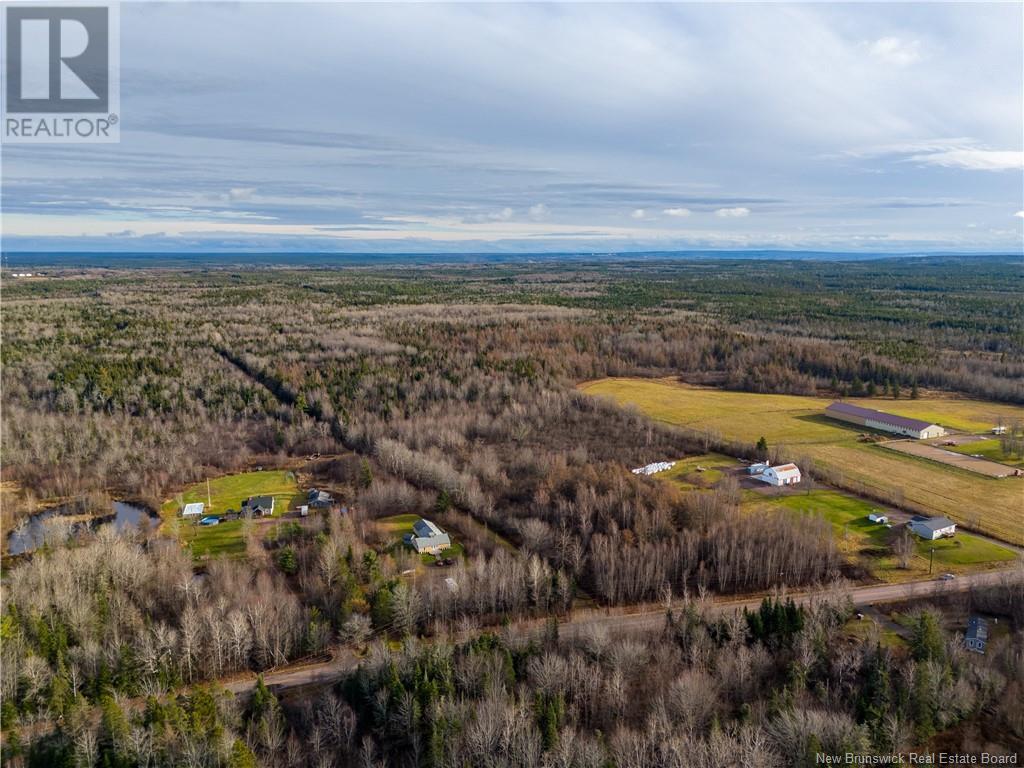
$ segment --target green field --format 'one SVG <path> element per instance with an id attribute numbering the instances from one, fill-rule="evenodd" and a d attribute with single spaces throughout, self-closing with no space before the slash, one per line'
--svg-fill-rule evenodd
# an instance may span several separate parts
<path id="1" fill-rule="evenodd" d="M 1024 467 L 1024 457 L 1018 456 L 1010 456 L 1003 451 L 1001 441 L 997 438 L 993 438 L 954 446 L 942 446 L 947 450 L 966 455 L 980 455 L 989 460 L 1015 467 Z"/>
<path id="2" fill-rule="evenodd" d="M 161 514 L 166 528 L 177 529 L 179 537 L 189 545 L 195 557 L 222 555 L 239 556 L 245 553 L 245 542 L 242 535 L 243 520 L 223 522 L 215 526 L 202 526 L 181 519 L 179 515 L 182 504 L 199 501 L 208 504 L 203 514 L 222 514 L 230 509 L 238 511 L 243 501 L 250 496 L 271 495 L 275 500 L 275 517 L 304 502 L 305 496 L 300 493 L 293 472 L 286 470 L 265 470 L 224 476 L 209 480 L 209 488 L 206 482 L 196 483 L 162 505 Z"/>
<path id="3" fill-rule="evenodd" d="M 401 541 L 405 534 L 414 532 L 412 526 L 422 516 L 414 514 L 401 514 L 377 519 L 373 521 L 389 535 L 394 537 L 401 546 L 405 546 Z M 450 549 L 444 551 L 441 557 L 446 558 L 459 558 L 464 556 L 464 548 L 454 535 L 450 534 L 452 545 Z M 425 564 L 431 564 L 436 560 L 433 554 L 422 554 L 421 561 Z"/>
<path id="4" fill-rule="evenodd" d="M 889 528 L 869 521 L 866 516 L 879 510 L 868 502 L 837 491 L 815 490 L 807 494 L 777 496 L 744 503 L 744 508 L 752 511 L 783 508 L 798 514 L 820 516 L 831 524 L 840 550 L 852 560 L 858 562 L 878 577 L 887 580 L 900 580 L 928 576 L 930 549 L 935 548 L 933 575 L 948 571 L 959 572 L 975 570 L 1011 561 L 1017 556 L 1013 551 L 970 533 L 958 531 L 955 537 L 932 542 L 916 539 L 916 552 L 905 569 L 900 566 L 895 556 L 888 553 L 891 539 L 900 533 L 899 525 Z"/>
<path id="5" fill-rule="evenodd" d="M 1024 544 L 1024 524 L 1021 519 L 1021 501 L 1024 496 L 1024 478 L 994 479 L 858 441 L 857 427 L 826 418 L 823 413 L 829 399 L 786 395 L 763 395 L 689 386 L 666 380 L 605 379 L 580 385 L 586 393 L 610 397 L 622 404 L 632 404 L 654 419 L 699 430 L 714 430 L 727 439 L 754 443 L 763 434 L 771 445 L 785 447 L 790 460 L 808 456 L 818 465 L 840 475 L 844 486 L 860 485 L 915 510 L 931 514 L 941 514 L 1013 544 Z M 917 401 L 872 399 L 857 400 L 866 406 L 941 423 L 950 428 L 968 431 L 987 430 L 1002 417 L 1004 422 L 1024 418 L 1024 408 L 966 399 L 922 399 Z"/>
<path id="6" fill-rule="evenodd" d="M 673 481 L 683 489 L 691 489 L 711 487 L 724 477 L 724 470 L 741 466 L 739 461 L 731 457 L 716 453 L 708 453 L 677 460 L 672 469 L 657 474 L 656 477 Z"/>

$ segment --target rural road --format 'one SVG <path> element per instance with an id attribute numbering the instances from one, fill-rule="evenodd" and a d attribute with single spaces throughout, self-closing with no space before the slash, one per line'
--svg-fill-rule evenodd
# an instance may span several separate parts
<path id="1" fill-rule="evenodd" d="M 997 584 L 1008 578 L 1019 581 L 1023 576 L 1020 570 L 1004 570 L 961 576 L 949 581 L 932 580 L 858 587 L 845 590 L 856 607 L 967 591 L 971 588 Z M 335 683 L 359 665 L 360 659 L 348 648 L 335 648 L 330 660 L 291 666 L 263 674 L 264 683 L 278 694 L 291 689 Z M 575 637 L 586 628 L 601 627 L 611 630 L 651 631 L 663 628 L 665 620 L 664 608 L 659 607 L 631 612 L 590 610 L 578 612 L 559 623 L 559 637 Z M 743 600 L 717 600 L 710 604 L 711 610 L 722 613 L 759 607 L 763 597 Z M 541 635 L 545 630 L 546 620 L 533 620 L 501 630 L 524 636 Z M 255 676 L 223 682 L 224 687 L 236 694 L 247 695 L 255 686 Z M 799 604 L 806 604 L 829 593 L 827 589 L 808 592 L 793 592 L 787 594 Z"/>

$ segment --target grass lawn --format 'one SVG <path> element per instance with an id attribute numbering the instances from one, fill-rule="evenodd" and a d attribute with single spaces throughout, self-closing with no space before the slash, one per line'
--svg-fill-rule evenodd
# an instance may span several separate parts
<path id="1" fill-rule="evenodd" d="M 892 628 L 881 625 L 868 616 L 863 619 L 852 618 L 842 627 L 841 632 L 844 636 L 856 639 L 862 642 L 870 638 L 876 629 L 879 643 L 884 647 L 892 649 L 898 648 L 906 645 L 904 638 Z"/>
<path id="2" fill-rule="evenodd" d="M 953 446 L 941 446 L 946 450 L 967 455 L 980 455 L 989 460 L 1017 467 L 1024 467 L 1024 457 L 1016 456 L 1010 456 L 1003 451 L 1001 442 L 998 438 L 994 438 Z"/>
<path id="3" fill-rule="evenodd" d="M 410 514 L 403 514 L 380 518 L 374 521 L 379 526 L 387 533 L 395 538 L 397 543 L 401 546 L 405 546 L 402 540 L 405 534 L 413 532 L 413 523 L 420 519 L 420 515 Z M 464 546 L 452 535 L 452 546 L 441 554 L 441 558 L 460 558 L 464 556 Z M 421 562 L 426 565 L 432 564 L 436 559 L 433 554 L 421 554 Z"/>
<path id="4" fill-rule="evenodd" d="M 790 495 L 745 502 L 745 509 L 786 508 L 798 514 L 821 516 L 831 524 L 840 551 L 852 561 L 858 562 L 879 578 L 889 581 L 897 581 L 928 577 L 930 549 L 935 548 L 932 576 L 948 571 L 961 572 L 980 570 L 1013 560 L 1016 556 L 1013 551 L 971 534 L 958 531 L 954 538 L 929 542 L 917 539 L 916 552 L 905 569 L 900 566 L 896 557 L 888 552 L 891 539 L 900 533 L 899 525 L 891 529 L 869 521 L 866 516 L 877 509 L 871 503 L 836 491 L 816 490 L 808 494 Z"/>
<path id="5" fill-rule="evenodd" d="M 235 556 L 244 555 L 245 545 L 242 535 L 242 520 L 223 522 L 215 526 L 202 526 L 179 519 L 181 504 L 199 501 L 207 505 L 204 514 L 222 514 L 229 509 L 238 511 L 246 497 L 258 495 L 272 495 L 275 500 L 275 517 L 303 502 L 305 498 L 300 492 L 293 472 L 286 470 L 267 470 L 223 476 L 209 481 L 209 504 L 207 482 L 196 483 L 162 505 L 161 514 L 165 526 L 176 525 L 181 538 L 189 544 L 195 557 L 224 554 Z"/>
<path id="6" fill-rule="evenodd" d="M 831 400 L 823 398 L 734 392 L 679 384 L 670 380 L 630 379 L 603 379 L 581 385 L 583 392 L 610 397 L 622 404 L 632 404 L 654 419 L 699 430 L 715 430 L 727 439 L 755 443 L 762 434 L 772 446 L 784 445 L 793 459 L 808 455 L 817 464 L 842 474 L 846 484 L 858 483 L 931 514 L 944 515 L 1014 544 L 1024 544 L 1024 528 L 1020 521 L 1020 500 L 1024 490 L 1024 478 L 991 478 L 894 452 L 877 445 L 858 442 L 858 428 L 825 417 L 822 413 Z M 1000 417 L 1006 422 L 1024 419 L 1024 407 L 964 399 L 927 398 L 918 400 L 864 399 L 857 403 L 898 414 L 929 420 L 958 430 L 977 431 L 990 428 Z"/>
<path id="7" fill-rule="evenodd" d="M 716 453 L 709 453 L 690 457 L 677 461 L 672 469 L 656 474 L 657 478 L 671 480 L 684 489 L 704 488 L 712 486 L 724 477 L 724 470 L 741 466 L 740 462 L 731 457 Z M 698 471 L 697 467 L 702 467 L 705 471 Z"/>

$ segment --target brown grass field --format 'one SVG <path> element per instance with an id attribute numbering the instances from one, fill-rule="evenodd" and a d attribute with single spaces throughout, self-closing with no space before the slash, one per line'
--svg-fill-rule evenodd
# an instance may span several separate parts
<path id="1" fill-rule="evenodd" d="M 997 479 L 886 449 L 880 445 L 858 442 L 858 427 L 826 418 L 822 412 L 831 400 L 823 398 L 734 392 L 686 385 L 669 380 L 614 378 L 582 383 L 581 390 L 593 395 L 610 397 L 622 405 L 632 405 L 654 419 L 699 430 L 712 430 L 725 438 L 753 443 L 763 434 L 772 446 L 785 446 L 790 460 L 808 456 L 818 465 L 842 474 L 845 486 L 858 484 L 916 511 L 946 515 L 964 525 L 1017 545 L 1024 544 L 1024 478 L 1012 477 Z M 917 400 L 865 399 L 863 405 L 941 424 L 951 429 L 972 432 L 988 430 L 1000 416 L 1007 422 L 1024 419 L 1024 408 L 969 399 L 928 397 Z"/>

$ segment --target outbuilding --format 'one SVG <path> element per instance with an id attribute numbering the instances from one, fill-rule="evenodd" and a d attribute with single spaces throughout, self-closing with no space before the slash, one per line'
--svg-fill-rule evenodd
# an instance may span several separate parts
<path id="1" fill-rule="evenodd" d="M 953 521 L 945 517 L 933 517 L 915 516 L 909 523 L 909 527 L 913 533 L 925 540 L 935 540 L 945 537 L 951 537 L 955 535 L 956 525 Z"/>
<path id="2" fill-rule="evenodd" d="M 182 511 L 182 517 L 201 517 L 204 512 L 205 506 L 203 502 L 192 502 L 184 505 Z"/>
<path id="3" fill-rule="evenodd" d="M 913 418 L 905 417 L 855 405 L 845 402 L 834 402 L 825 408 L 826 415 L 834 419 L 880 431 L 921 439 L 930 439 L 940 437 L 946 434 L 945 429 L 939 425 Z"/>
<path id="4" fill-rule="evenodd" d="M 756 478 L 773 486 L 782 486 L 800 483 L 802 478 L 799 468 L 793 463 L 786 464 L 765 468 Z"/>

